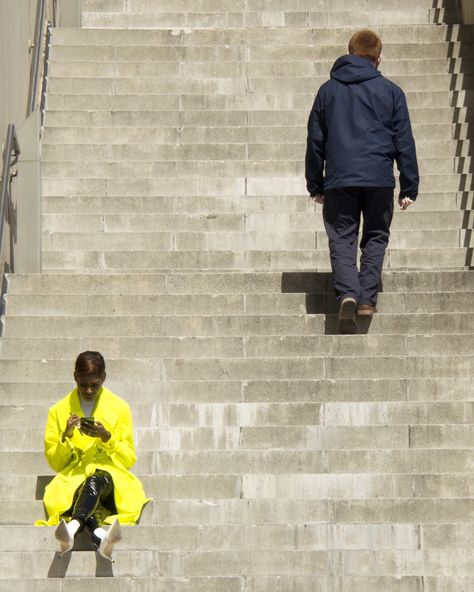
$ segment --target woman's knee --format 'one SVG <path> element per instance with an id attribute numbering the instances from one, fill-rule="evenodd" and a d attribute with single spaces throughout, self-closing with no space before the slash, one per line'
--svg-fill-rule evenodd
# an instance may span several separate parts
<path id="1" fill-rule="evenodd" d="M 92 494 L 97 495 L 100 493 L 102 484 L 98 476 L 94 474 L 94 475 L 87 477 L 83 485 L 82 491 L 86 490 Z"/>

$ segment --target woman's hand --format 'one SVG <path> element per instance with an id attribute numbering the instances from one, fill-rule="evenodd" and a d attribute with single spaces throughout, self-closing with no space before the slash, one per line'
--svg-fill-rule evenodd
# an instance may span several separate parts
<path id="1" fill-rule="evenodd" d="M 99 438 L 105 443 L 111 438 L 111 434 L 100 421 L 96 421 L 93 423 L 82 423 L 80 428 L 80 432 L 90 437 Z"/>
<path id="2" fill-rule="evenodd" d="M 75 427 L 79 426 L 80 420 L 79 416 L 76 415 L 78 414 L 71 414 L 68 419 L 66 427 L 63 433 L 61 438 L 64 443 L 64 438 L 70 438 L 73 434 Z"/>

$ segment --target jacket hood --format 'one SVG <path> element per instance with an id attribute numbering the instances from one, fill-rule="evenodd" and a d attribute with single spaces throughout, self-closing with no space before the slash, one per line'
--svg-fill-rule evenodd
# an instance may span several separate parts
<path id="1" fill-rule="evenodd" d="M 330 75 L 331 78 L 345 84 L 355 84 L 381 76 L 381 74 L 377 69 L 374 64 L 367 59 L 353 54 L 352 54 L 342 56 L 336 60 L 331 70 Z"/>

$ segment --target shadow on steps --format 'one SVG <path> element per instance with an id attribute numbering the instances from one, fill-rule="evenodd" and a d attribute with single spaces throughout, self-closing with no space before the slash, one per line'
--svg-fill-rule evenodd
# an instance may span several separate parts
<path id="1" fill-rule="evenodd" d="M 333 286 L 332 278 L 332 274 L 328 272 L 282 272 L 281 288 L 282 293 L 306 293 L 306 314 L 325 315 L 325 329 L 324 333 L 327 335 L 339 335 L 337 314 L 338 310 L 338 306 Z M 373 317 L 358 317 L 357 322 L 357 334 L 368 334 Z M 379 292 L 383 291 L 382 286 L 379 286 Z"/>
<path id="2" fill-rule="evenodd" d="M 446 40 L 448 44 L 448 69 L 451 76 L 450 88 L 451 92 L 451 104 L 453 116 L 453 127 L 452 138 L 457 141 L 455 167 L 454 172 L 459 175 L 458 197 L 460 210 L 464 212 L 461 234 L 461 246 L 466 249 L 465 267 L 470 270 L 474 270 L 474 244 L 473 219 L 472 212 L 474 208 L 474 69 L 473 41 L 474 37 L 474 25 L 467 25 L 460 24 L 447 26 Z"/>
<path id="3" fill-rule="evenodd" d="M 95 577 L 114 577 L 113 568 L 113 564 L 99 555 L 94 548 L 90 537 L 84 533 L 80 533 L 75 536 L 74 545 L 72 551 L 61 557 L 59 552 L 55 552 L 50 566 L 48 572 L 48 578 L 65 578 L 67 573 L 72 556 L 72 552 L 95 552 L 96 560 Z M 37 475 L 35 498 L 37 500 L 42 500 L 44 496 L 46 486 L 49 484 L 54 477 L 53 475 Z M 148 501 L 143 508 L 139 519 L 137 525 L 139 524 L 144 514 L 151 505 Z M 45 519 L 47 517 L 45 512 Z"/>

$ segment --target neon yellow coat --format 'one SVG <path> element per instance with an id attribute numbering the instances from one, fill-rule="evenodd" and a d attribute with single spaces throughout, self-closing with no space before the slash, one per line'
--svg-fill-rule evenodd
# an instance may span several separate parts
<path id="1" fill-rule="evenodd" d="M 36 525 L 57 525 L 63 513 L 71 508 L 75 491 L 84 481 L 99 468 L 110 473 L 114 482 L 114 496 L 117 514 L 106 516 L 103 521 L 110 524 L 117 517 L 122 524 L 134 524 L 138 519 L 145 503 L 149 501 L 146 497 L 141 483 L 138 478 L 129 471 L 136 460 L 133 438 L 132 416 L 128 404 L 103 386 L 97 398 L 92 414 L 96 420 L 101 422 L 113 436 L 104 444 L 100 438 L 94 438 L 81 434 L 76 427 L 71 438 L 66 438 L 64 443 L 60 440 L 70 414 L 75 413 L 80 417 L 84 417 L 77 388 L 49 409 L 45 433 L 45 454 L 50 467 L 58 473 L 45 489 L 44 503 L 49 519 L 36 521 Z"/>

